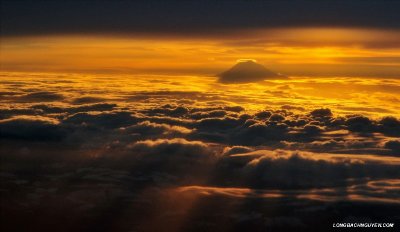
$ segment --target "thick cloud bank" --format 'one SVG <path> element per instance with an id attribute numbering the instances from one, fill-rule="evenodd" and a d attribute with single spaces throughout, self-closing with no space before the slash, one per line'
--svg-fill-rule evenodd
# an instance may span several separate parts
<path id="1" fill-rule="evenodd" d="M 397 221 L 400 203 L 400 122 L 398 118 L 388 115 L 373 117 L 366 114 L 338 114 L 335 109 L 324 107 L 309 108 L 305 105 L 265 105 L 261 108 L 252 109 L 244 95 L 231 97 L 232 101 L 228 101 L 217 94 L 209 94 L 193 91 L 154 91 L 120 92 L 114 95 L 94 96 L 70 92 L 38 91 L 10 88 L 2 94 L 0 113 L 0 179 L 1 212 L 5 212 L 0 220 L 2 230 L 7 231 L 185 231 L 296 231 L 325 230 L 334 222 L 359 220 L 363 222 L 387 220 Z M 283 89 L 292 88 L 286 85 L 278 87 Z"/>

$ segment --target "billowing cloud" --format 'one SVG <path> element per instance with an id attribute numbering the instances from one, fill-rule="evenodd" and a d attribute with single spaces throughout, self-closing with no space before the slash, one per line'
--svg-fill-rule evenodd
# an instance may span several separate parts
<path id="1" fill-rule="evenodd" d="M 207 144 L 199 141 L 187 141 L 189 140 L 174 138 L 176 139 L 168 139 L 146 140 L 132 143 L 127 146 L 128 151 L 126 153 L 123 157 L 124 162 L 131 162 L 137 169 L 142 170 L 148 174 L 155 172 L 164 172 L 173 175 L 178 175 L 180 180 L 190 179 L 199 175 L 203 176 L 205 171 L 209 170 L 216 157 L 215 151 L 210 148 Z M 181 175 L 185 175 L 185 177 L 181 177 Z"/>
<path id="2" fill-rule="evenodd" d="M 175 137 L 179 137 L 188 134 L 192 132 L 193 131 L 189 129 L 181 126 L 172 126 L 168 124 L 163 124 L 153 123 L 148 121 L 144 121 L 137 124 L 131 126 L 125 127 L 120 128 L 121 132 L 125 134 L 137 134 L 139 138 L 146 138 L 150 137 L 159 138 L 164 136 Z"/>
<path id="3" fill-rule="evenodd" d="M 396 218 L 399 206 L 399 118 L 369 107 L 369 111 L 347 112 L 343 107 L 365 101 L 364 91 L 360 91 L 360 100 L 355 98 L 330 102 L 314 98 L 306 92 L 321 91 L 325 94 L 336 94 L 318 88 L 332 79 L 314 80 L 314 86 L 299 86 L 308 79 L 284 80 L 291 83 L 289 88 L 280 81 L 239 85 L 221 85 L 213 79 L 207 79 L 207 84 L 196 82 L 186 90 L 168 90 L 169 81 L 158 80 L 166 88 L 159 91 L 147 90 L 154 82 L 142 80 L 131 90 L 132 79 L 121 80 L 120 91 L 101 89 L 71 89 L 72 82 L 62 82 L 48 78 L 46 83 L 32 84 L 31 89 L 46 86 L 41 92 L 53 93 L 64 97 L 57 100 L 47 101 L 52 95 L 43 94 L 45 100 L 32 99 L 21 101 L 20 97 L 36 92 L 19 87 L 22 81 L 2 82 L 1 89 L 6 97 L 0 99 L 0 145 L 1 211 L 6 213 L 0 222 L 6 229 L 39 230 L 50 221 L 63 226 L 57 231 L 80 231 L 109 229 L 122 230 L 186 230 L 226 231 L 230 228 L 285 231 L 285 229 L 324 230 L 332 215 L 357 216 L 370 216 L 368 208 L 385 218 Z M 360 79 L 351 79 L 365 88 L 386 83 L 397 86 L 396 80 L 377 80 L 373 83 Z M 392 94 L 373 95 L 394 105 L 398 100 L 394 94 L 398 89 L 391 87 Z M 266 90 L 266 86 L 274 90 L 304 91 L 304 94 L 294 94 L 288 97 Z M 221 88 L 219 92 L 198 92 L 203 86 Z M 85 81 L 72 78 L 79 86 Z M 103 99 L 84 98 L 97 95 Z"/>
<path id="4" fill-rule="evenodd" d="M 317 110 L 313 110 L 310 114 L 314 117 L 331 117 L 332 115 L 332 113 L 330 109 L 315 109 Z"/>
<path id="5" fill-rule="evenodd" d="M 17 116 L 7 119 L 0 120 L 0 139 L 5 140 L 25 140 L 44 141 L 56 141 L 61 139 L 67 134 L 56 119 L 49 118 L 37 116 L 31 117 Z"/>
<path id="6" fill-rule="evenodd" d="M 400 160 L 396 158 L 381 159 L 377 157 L 339 154 L 338 155 L 309 153 L 303 152 L 277 150 L 275 151 L 266 151 L 261 150 L 239 154 L 227 155 L 221 159 L 219 165 L 220 169 L 216 178 L 222 184 L 230 183 L 231 185 L 254 188 L 296 188 L 317 187 L 340 186 L 347 185 L 350 179 L 356 183 L 365 179 L 370 179 L 389 178 L 393 176 L 400 176 L 398 169 L 400 164 Z"/>
<path id="7" fill-rule="evenodd" d="M 52 92 L 47 92 L 43 91 L 45 92 L 35 92 L 22 95 L 23 96 L 18 97 L 18 101 L 27 102 L 44 102 L 59 101 L 64 99 L 64 98 L 61 94 Z"/>
<path id="8" fill-rule="evenodd" d="M 185 158 L 184 156 L 191 157 L 198 157 L 210 155 L 207 145 L 199 141 L 188 141 L 184 139 L 159 139 L 157 140 L 151 140 L 139 141 L 129 145 L 128 149 L 132 150 L 144 155 L 151 155 L 164 156 L 166 157 L 171 156 L 176 156 L 180 157 Z M 172 153 L 168 151 L 172 151 L 173 155 Z"/>
<path id="9" fill-rule="evenodd" d="M 96 104 L 92 104 L 68 107 L 48 106 L 50 105 L 40 104 L 31 106 L 31 108 L 37 110 L 41 110 L 44 114 L 59 113 L 69 113 L 69 114 L 81 112 L 86 113 L 86 112 L 97 111 L 109 111 L 113 109 L 117 106 L 116 104 L 104 103 L 98 103 Z"/>
<path id="10" fill-rule="evenodd" d="M 387 142 L 386 142 L 384 146 L 389 149 L 392 150 L 393 154 L 398 155 L 400 155 L 400 140 L 392 140 Z"/>
<path id="11" fill-rule="evenodd" d="M 384 117 L 383 119 L 379 121 L 378 130 L 383 133 L 386 134 L 393 136 L 399 136 L 400 134 L 400 120 L 394 117 Z"/>
<path id="12" fill-rule="evenodd" d="M 225 147 L 223 153 L 225 155 L 230 155 L 234 154 L 247 153 L 253 151 L 253 149 L 249 147 L 243 146 L 233 146 L 231 147 Z"/>
<path id="13" fill-rule="evenodd" d="M 88 112 L 77 113 L 70 116 L 63 120 L 63 123 L 70 124 L 85 125 L 92 126 L 100 128 L 117 128 L 123 126 L 129 125 L 133 123 L 137 122 L 137 118 L 133 116 L 130 112 L 122 112 L 124 111 L 119 112 L 94 113 L 86 113 Z"/>
<path id="14" fill-rule="evenodd" d="M 106 99 L 99 97 L 85 96 L 87 97 L 83 97 L 75 98 L 72 102 L 72 103 L 77 104 L 83 104 L 94 103 L 106 101 L 104 100 Z"/>

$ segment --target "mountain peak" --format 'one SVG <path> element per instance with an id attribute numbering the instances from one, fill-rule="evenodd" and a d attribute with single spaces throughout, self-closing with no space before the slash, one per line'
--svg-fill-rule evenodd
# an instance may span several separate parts
<path id="1" fill-rule="evenodd" d="M 218 75 L 220 82 L 227 83 L 241 83 L 261 81 L 265 79 L 272 78 L 285 78 L 285 76 L 274 72 L 269 70 L 262 65 L 251 60 L 245 60 L 238 63 L 228 70 Z"/>

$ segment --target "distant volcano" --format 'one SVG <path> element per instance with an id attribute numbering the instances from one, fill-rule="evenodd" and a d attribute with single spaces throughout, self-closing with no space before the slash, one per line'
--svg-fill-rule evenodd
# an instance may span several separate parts
<path id="1" fill-rule="evenodd" d="M 262 65 L 250 60 L 247 61 L 243 61 L 238 63 L 228 70 L 222 73 L 217 75 L 219 77 L 219 81 L 223 83 L 242 83 L 262 81 L 262 80 L 266 79 L 287 78 L 284 75 L 270 71 Z"/>

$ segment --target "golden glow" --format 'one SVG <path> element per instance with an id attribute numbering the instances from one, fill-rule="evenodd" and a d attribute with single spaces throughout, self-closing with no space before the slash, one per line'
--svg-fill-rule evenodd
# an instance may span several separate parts
<path id="1" fill-rule="evenodd" d="M 381 196 L 377 197 L 368 196 L 365 192 L 366 191 L 364 186 L 353 186 L 355 185 L 344 188 L 323 188 L 304 190 L 268 190 L 244 188 L 225 187 L 203 186 L 185 186 L 176 188 L 175 190 L 181 197 L 182 193 L 192 196 L 205 196 L 220 195 L 235 198 L 278 198 L 293 197 L 299 199 L 303 199 L 327 202 L 342 201 L 378 202 L 400 204 L 400 200 L 394 197 L 385 197 Z M 383 185 L 380 189 L 382 190 L 391 189 L 390 186 Z M 389 179 L 381 182 L 384 183 L 394 181 Z M 356 187 L 363 187 L 364 192 Z M 368 182 L 366 186 L 370 185 Z M 371 189 L 367 190 L 371 192 Z"/>
<path id="2" fill-rule="evenodd" d="M 360 114 L 376 118 L 390 115 L 400 117 L 398 106 L 400 102 L 400 80 L 385 78 L 340 78 L 336 77 L 324 78 L 295 77 L 283 80 L 273 80 L 256 83 L 240 84 L 222 84 L 217 82 L 215 77 L 211 77 L 188 75 L 156 75 L 120 74 L 116 75 L 100 74 L 32 73 L 0 72 L 0 79 L 10 82 L 31 83 L 25 86 L 20 86 L 21 90 L 38 89 L 42 91 L 56 92 L 65 95 L 70 101 L 86 92 L 89 97 L 105 98 L 107 100 L 118 103 L 122 107 L 130 107 L 130 103 L 123 101 L 124 97 L 143 92 L 156 93 L 160 91 L 168 91 L 174 93 L 164 99 L 157 98 L 152 101 L 143 101 L 144 106 L 152 105 L 167 104 L 171 102 L 170 97 L 191 102 L 192 106 L 207 107 L 210 100 L 214 100 L 214 104 L 242 105 L 249 113 L 265 109 L 279 109 L 283 106 L 294 106 L 299 107 L 301 111 L 307 112 L 314 109 L 324 107 L 331 108 L 335 115 Z M 8 92 L 9 85 L 4 84 L 0 86 L 0 92 Z M 37 81 L 38 77 L 44 78 L 48 84 Z M 3 107 L 8 107 L 9 103 L 5 101 Z M 64 81 L 59 82 L 60 78 Z"/>
<path id="3" fill-rule="evenodd" d="M 80 72 L 105 73 L 132 73 L 153 74 L 160 73 L 208 75 L 213 75 L 222 71 L 244 58 L 248 60 L 255 60 L 278 72 L 291 75 L 334 76 L 398 76 L 400 69 L 400 33 L 396 31 L 388 31 L 353 29 L 327 28 L 286 28 L 243 32 L 246 36 L 227 36 L 219 38 L 189 38 L 181 37 L 175 38 L 135 37 L 67 36 L 2 38 L 0 58 L 2 70 L 13 71 Z"/>
<path id="4" fill-rule="evenodd" d="M 182 193 L 188 193 L 204 195 L 222 195 L 231 197 L 235 197 L 244 198 L 251 197 L 274 198 L 282 197 L 285 195 L 280 194 L 280 191 L 268 191 L 256 190 L 248 188 L 221 187 L 201 186 L 184 186 L 176 189 L 177 192 Z"/>
<path id="5" fill-rule="evenodd" d="M 247 61 L 257 62 L 257 60 L 253 59 L 239 59 L 235 62 L 239 63 L 242 62 L 249 62 Z"/>
<path id="6" fill-rule="evenodd" d="M 168 90 L 173 91 L 194 91 L 208 94 L 219 100 L 229 104 L 240 104 L 250 111 L 262 110 L 267 106 L 279 108 L 283 105 L 295 105 L 308 110 L 322 106 L 331 108 L 337 114 L 352 114 L 357 113 L 374 117 L 400 114 L 398 110 L 400 87 L 399 80 L 391 77 L 399 77 L 400 69 L 400 32 L 393 31 L 329 28 L 287 28 L 264 30 L 248 31 L 235 36 L 195 38 L 175 37 L 147 37 L 63 36 L 2 38 L 0 50 L 0 63 L 3 76 L 12 79 L 6 71 L 19 71 L 25 74 L 16 74 L 14 78 L 35 79 L 33 73 L 54 72 L 79 83 L 79 88 L 93 89 L 104 80 L 108 84 L 110 77 L 118 79 L 118 84 L 107 86 L 108 98 L 115 99 L 119 97 L 113 94 L 122 90 L 127 92 Z M 242 85 L 224 85 L 216 82 L 215 75 L 244 60 L 254 60 L 272 70 L 290 76 L 289 80 L 274 80 Z M 309 77 L 332 76 L 328 78 L 311 78 Z M 41 74 L 52 78 L 58 75 Z M 97 75 L 105 75 L 100 81 Z M 379 78 L 364 78 L 371 75 Z M 67 73 L 87 73 L 85 74 L 65 74 Z"/>

